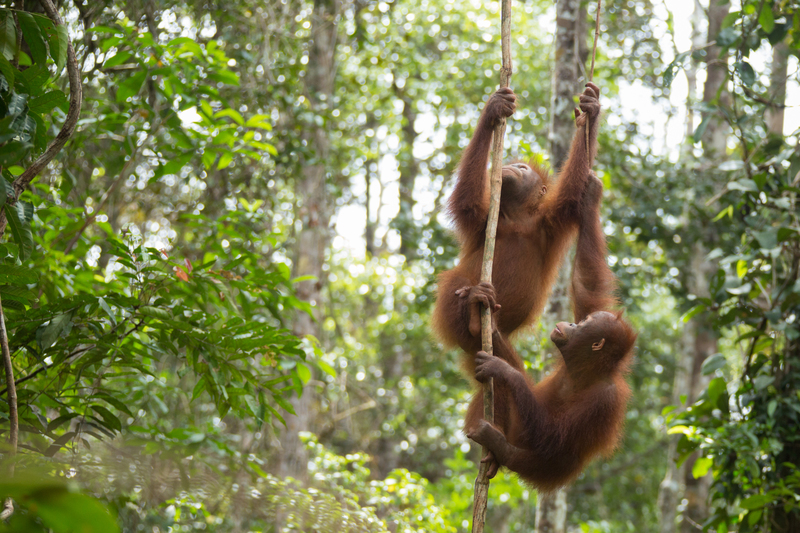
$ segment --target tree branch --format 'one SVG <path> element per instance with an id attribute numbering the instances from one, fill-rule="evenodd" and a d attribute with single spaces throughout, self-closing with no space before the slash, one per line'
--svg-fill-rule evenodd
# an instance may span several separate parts
<path id="1" fill-rule="evenodd" d="M 80 114 L 82 99 L 82 90 L 81 77 L 72 43 L 68 37 L 67 52 L 67 69 L 70 86 L 70 102 L 65 121 L 60 131 L 41 156 L 37 159 L 19 176 L 13 182 L 15 202 L 30 183 L 61 150 L 74 131 Z M 51 0 L 40 0 L 46 13 L 56 26 L 62 26 L 63 22 L 56 8 Z M 0 212 L 0 236 L 4 233 L 7 222 L 6 217 L 6 209 Z"/>

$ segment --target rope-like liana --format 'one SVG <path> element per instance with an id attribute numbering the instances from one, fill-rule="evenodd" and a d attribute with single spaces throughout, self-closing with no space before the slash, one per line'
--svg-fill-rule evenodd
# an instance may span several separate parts
<path id="1" fill-rule="evenodd" d="M 499 209 L 502 180 L 503 147 L 506 125 L 506 119 L 501 119 L 495 128 L 493 135 L 489 213 L 486 230 L 484 252 L 481 271 L 481 281 L 491 282 L 494 252 L 499 213 Z M 474 491 L 473 518 L 472 533 L 483 533 L 484 529 L 488 499 L 489 479 L 487 475 L 489 464 L 481 461 Z M 511 0 L 502 0 L 501 19 L 502 65 L 500 75 L 500 88 L 508 87 L 513 69 L 512 64 L 510 43 L 511 25 Z M 482 306 L 481 319 L 482 350 L 490 354 L 493 354 L 492 339 L 492 328 L 491 309 Z M 491 380 L 484 384 L 484 418 L 491 423 L 494 419 L 493 406 L 494 402 L 493 385 Z M 489 451 L 485 448 L 481 451 L 484 457 Z"/>

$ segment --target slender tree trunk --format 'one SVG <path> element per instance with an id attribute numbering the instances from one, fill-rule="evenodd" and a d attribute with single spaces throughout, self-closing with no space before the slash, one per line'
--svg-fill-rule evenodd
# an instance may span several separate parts
<path id="1" fill-rule="evenodd" d="M 304 162 L 302 175 L 295 186 L 299 205 L 297 216 L 302 226 L 297 235 L 293 272 L 294 277 L 310 275 L 316 278 L 298 283 L 296 287 L 298 298 L 313 303 L 316 317 L 312 317 L 299 312 L 293 323 L 293 332 L 299 336 L 312 335 L 319 337 L 318 321 L 321 304 L 325 254 L 330 238 L 331 207 L 327 192 L 327 163 L 331 144 L 327 129 L 307 124 L 303 134 L 313 155 L 309 161 Z M 312 17 L 312 44 L 310 48 L 306 84 L 307 96 L 313 113 L 326 116 L 333 99 L 335 72 L 335 55 L 337 35 L 337 0 L 315 0 Z M 306 390 L 302 396 L 291 401 L 296 413 L 286 415 L 286 427 L 280 437 L 281 447 L 278 472 L 282 476 L 304 477 L 307 471 L 307 454 L 299 438 L 299 432 L 310 430 L 312 395 L 310 390 Z"/>
<path id="2" fill-rule="evenodd" d="M 676 533 L 678 526 L 677 513 L 684 491 L 685 464 L 680 468 L 676 465 L 679 436 L 670 437 L 667 455 L 667 472 L 660 485 L 657 504 L 660 515 L 659 533 Z M 680 397 L 690 398 L 691 393 L 690 382 L 691 384 L 697 323 L 691 320 L 683 326 L 681 346 L 677 358 L 671 404 L 678 406 L 681 402 Z M 681 158 L 686 164 L 693 156 L 693 145 L 692 138 L 696 127 L 693 109 L 697 99 L 697 64 L 693 59 L 685 71 L 688 83 L 688 92 L 686 104 L 687 111 L 685 137 L 681 152 Z M 693 49 L 701 49 L 705 43 L 705 36 L 700 32 L 705 14 L 699 0 L 695 0 L 692 16 L 691 40 Z M 684 213 L 682 219 L 685 224 L 689 213 Z"/>
<path id="3" fill-rule="evenodd" d="M 399 170 L 399 211 L 392 224 L 398 231 L 401 237 L 400 252 L 405 258 L 407 262 L 415 258 L 417 254 L 415 233 L 416 227 L 413 216 L 415 201 L 413 194 L 416 179 L 419 172 L 419 164 L 413 153 L 414 144 L 418 135 L 414 126 L 417 115 L 412 98 L 395 84 L 394 89 L 395 95 L 403 102 L 402 117 L 402 134 L 404 149 L 398 154 Z"/>
<path id="4" fill-rule="evenodd" d="M 681 159 L 685 160 L 692 157 L 693 142 L 691 141 L 696 127 L 694 107 L 696 102 L 697 88 L 697 63 L 693 58 L 685 70 L 687 79 L 688 91 L 686 106 L 686 127 L 684 141 L 681 151 Z M 705 15 L 704 10 L 699 0 L 694 0 L 694 9 L 691 18 L 692 23 L 691 34 L 691 45 L 693 50 L 699 50 L 705 45 L 705 39 L 700 30 L 703 24 L 703 19 Z"/>
<path id="5" fill-rule="evenodd" d="M 728 105 L 729 98 L 723 85 L 727 80 L 728 70 L 728 53 L 721 53 L 721 48 L 717 46 L 709 46 L 707 50 L 707 75 L 704 87 L 703 101 L 708 104 L 717 102 L 722 106 Z M 706 115 L 711 112 L 707 126 L 701 137 L 705 159 L 712 160 L 723 158 L 726 154 L 727 138 L 729 134 L 728 124 L 724 120 L 720 111 L 706 112 Z M 722 23 L 729 11 L 729 4 L 711 0 L 708 10 L 708 27 L 707 42 L 715 41 L 720 31 Z"/>
<path id="6" fill-rule="evenodd" d="M 678 501 L 685 500 L 685 505 L 680 522 L 680 532 L 685 533 L 696 532 L 696 524 L 702 524 L 708 516 L 708 498 L 711 479 L 708 475 L 696 480 L 690 470 L 696 457 L 690 457 L 677 472 L 672 463 L 663 484 L 659 502 L 662 514 L 661 531 L 665 533 L 674 531 L 674 513 L 666 507 L 671 503 L 676 506 Z M 679 372 L 686 372 L 686 382 L 682 376 L 676 376 L 676 385 L 681 384 L 681 390 L 676 390 L 675 394 L 686 394 L 688 404 L 694 403 L 708 385 L 711 377 L 702 375 L 702 365 L 706 358 L 717 352 L 718 338 L 706 315 L 700 314 L 686 324 L 684 331 L 685 360 L 679 364 Z M 709 247 L 717 240 L 716 228 L 710 226 L 692 246 L 692 252 L 687 269 L 687 290 L 701 298 L 709 295 L 708 279 L 716 270 L 716 265 L 707 259 Z M 729 97 L 726 90 L 728 56 L 717 46 L 707 47 L 707 60 L 706 79 L 703 92 L 703 102 L 709 105 L 717 104 L 721 107 L 729 106 Z M 704 113 L 707 126 L 701 137 L 704 159 L 710 161 L 718 160 L 726 156 L 729 128 L 720 111 Z M 708 11 L 708 31 L 705 42 L 713 42 L 719 33 L 723 21 L 729 10 L 729 5 L 711 1 Z M 678 488 L 674 494 L 669 493 L 681 479 L 684 486 L 682 499 Z M 700 22 L 697 10 L 693 21 L 696 26 Z M 670 449 L 670 461 L 675 459 L 675 450 Z M 670 474 L 675 474 L 675 479 L 669 480 Z"/>
<path id="7" fill-rule="evenodd" d="M 579 91 L 579 80 L 588 50 L 585 40 L 586 18 L 586 7 L 578 0 L 561 0 L 556 5 L 557 26 L 555 39 L 554 68 L 551 87 L 551 118 L 548 138 L 551 165 L 556 170 L 566 161 L 575 129 L 573 110 L 575 106 L 575 96 Z M 538 495 L 535 520 L 537 533 L 563 533 L 566 529 L 567 500 L 566 489 L 562 489 L 552 493 Z M 570 268 L 564 268 L 563 262 L 543 318 L 549 323 L 565 319 L 570 310 L 569 297 Z M 571 251 L 567 257 L 573 256 Z"/>
<path id="8" fill-rule="evenodd" d="M 771 100 L 775 106 L 766 110 L 765 118 L 769 132 L 776 135 L 783 136 L 784 120 L 784 107 L 786 96 L 786 90 L 788 67 L 789 48 L 785 41 L 781 41 L 773 47 L 769 94 Z"/>
<path id="9" fill-rule="evenodd" d="M 717 352 L 718 337 L 705 314 L 689 320 L 684 337 L 688 344 L 691 368 L 688 383 L 688 405 L 694 403 L 708 387 L 711 377 L 702 375 L 702 364 L 710 356 Z M 709 474 L 699 479 L 695 479 L 691 468 L 698 455 L 693 455 L 681 467 L 684 486 L 683 499 L 687 501 L 681 518 L 681 533 L 696 533 L 696 524 L 701 524 L 708 518 L 708 500 L 710 485 L 712 480 Z M 690 269 L 692 273 L 688 290 L 699 297 L 709 297 L 708 279 L 716 270 L 716 265 L 707 259 L 708 250 L 704 243 L 698 241 L 694 247 Z"/>

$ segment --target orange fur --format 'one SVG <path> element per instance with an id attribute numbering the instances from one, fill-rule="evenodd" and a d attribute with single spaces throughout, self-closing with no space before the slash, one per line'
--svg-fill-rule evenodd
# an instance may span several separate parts
<path id="1" fill-rule="evenodd" d="M 593 456 L 611 452 L 619 440 L 629 391 L 624 378 L 636 334 L 622 319 L 601 314 L 563 347 L 564 363 L 548 378 L 537 384 L 525 373 L 524 364 L 508 340 L 513 333 L 535 321 L 541 313 L 566 250 L 580 227 L 573 279 L 576 320 L 615 306 L 615 280 L 605 261 L 605 239 L 598 222 L 601 189 L 590 171 L 595 152 L 599 111 L 598 90 L 594 86 L 581 96 L 581 109 L 592 116 L 588 151 L 582 127 L 576 132 L 568 158 L 554 187 L 542 196 L 542 186 L 550 185 L 549 171 L 529 162 L 533 173 L 523 172 L 509 178 L 511 194 L 507 192 L 505 173 L 495 249 L 492 283 L 494 292 L 479 285 L 489 201 L 487 165 L 493 126 L 499 118 L 514 113 L 513 99 L 501 89 L 489 100 L 458 168 L 458 180 L 448 205 L 462 248 L 458 266 L 441 274 L 432 326 L 447 346 L 459 345 L 464 352 L 464 368 L 469 377 L 494 377 L 494 427 L 483 420 L 483 396 L 478 390 L 468 410 L 464 427 L 469 436 L 489 447 L 499 462 L 544 491 L 563 485 L 575 477 Z M 481 302 L 502 305 L 494 314 L 493 357 L 477 354 L 481 345 L 478 323 Z M 606 337 L 599 351 L 590 348 L 598 332 Z"/>

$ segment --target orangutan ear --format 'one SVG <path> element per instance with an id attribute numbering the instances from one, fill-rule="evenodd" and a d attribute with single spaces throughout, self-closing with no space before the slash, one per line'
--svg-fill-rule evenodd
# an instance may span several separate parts
<path id="1" fill-rule="evenodd" d="M 602 349 L 605 343 L 605 339 L 604 338 L 599 341 L 595 343 L 592 344 L 592 351 L 598 351 Z"/>

